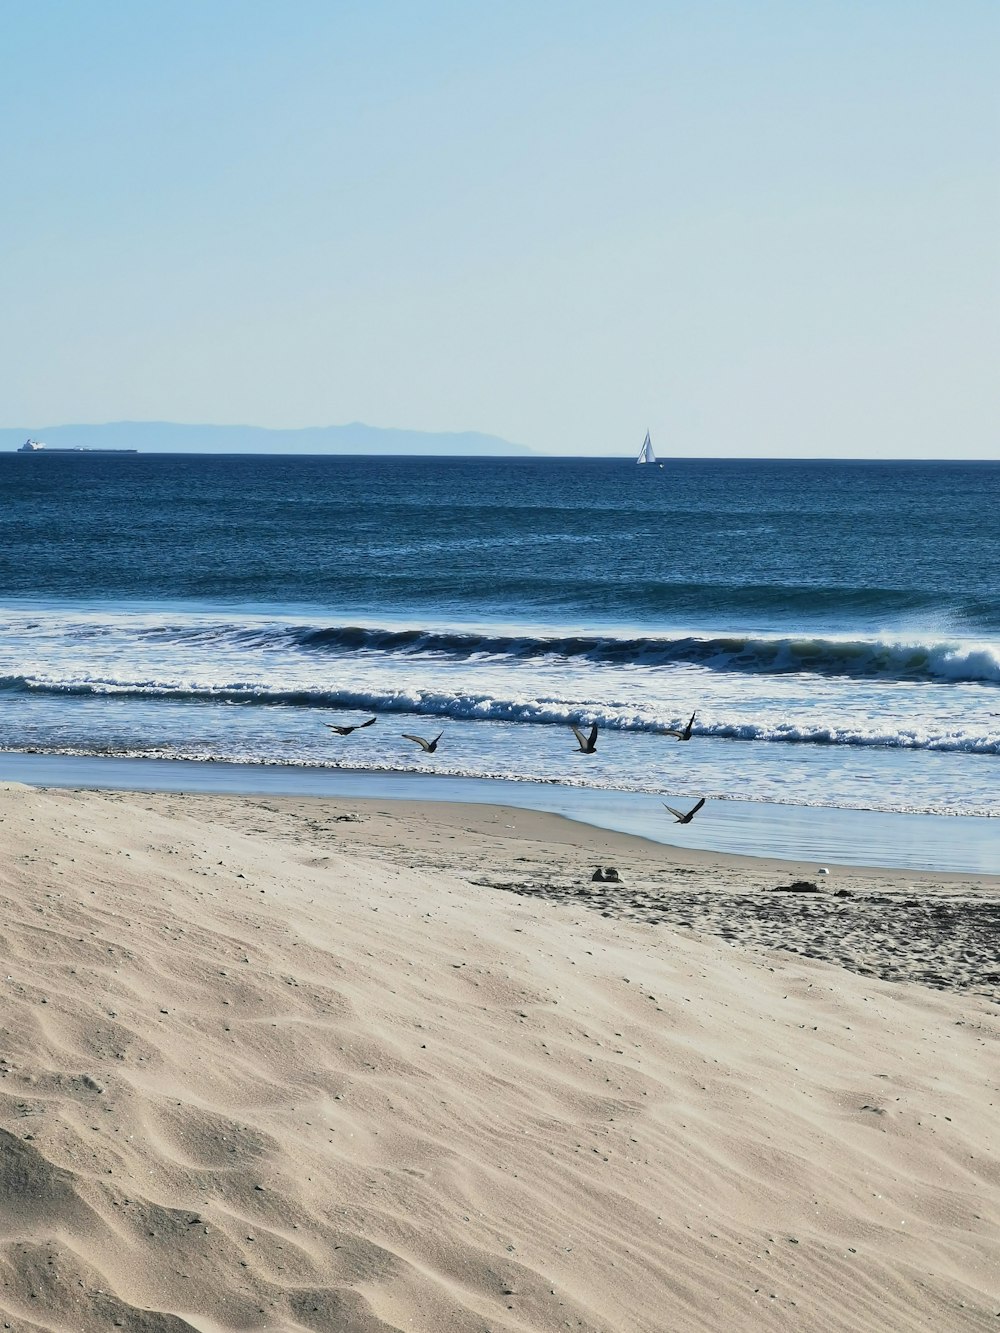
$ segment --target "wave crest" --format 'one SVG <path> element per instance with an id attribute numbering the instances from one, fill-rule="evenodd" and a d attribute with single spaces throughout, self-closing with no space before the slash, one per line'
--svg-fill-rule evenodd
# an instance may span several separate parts
<path id="1" fill-rule="evenodd" d="M 1000 684 L 1000 643 L 940 638 L 910 638 L 887 635 L 854 637 L 765 634 L 684 634 L 629 637 L 611 634 L 504 633 L 446 628 L 294 625 L 215 623 L 151 626 L 124 621 L 106 625 L 87 623 L 60 627 L 61 635 L 89 639 L 111 634 L 139 642 L 205 650 L 228 649 L 248 654 L 285 649 L 296 653 L 338 656 L 356 654 L 458 661 L 562 661 L 614 666 L 696 666 L 719 673 L 778 675 L 799 674 L 894 681 Z"/>

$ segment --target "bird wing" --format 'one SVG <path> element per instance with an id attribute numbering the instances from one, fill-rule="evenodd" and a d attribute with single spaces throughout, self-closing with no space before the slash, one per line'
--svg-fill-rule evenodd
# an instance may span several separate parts
<path id="1" fill-rule="evenodd" d="M 347 735 L 356 728 L 349 726 L 346 727 L 334 724 L 324 723 L 329 729 L 340 735 Z"/>
<path id="2" fill-rule="evenodd" d="M 706 801 L 704 797 L 700 799 L 688 813 L 688 818 L 692 817 L 695 814 L 703 807 Z"/>
<path id="3" fill-rule="evenodd" d="M 421 737 L 413 734 L 403 733 L 403 738 L 408 739 L 418 744 L 423 750 L 429 750 L 430 744 L 428 741 Z"/>
<path id="4" fill-rule="evenodd" d="M 678 739 L 682 739 L 682 733 L 675 729 L 666 729 L 664 735 L 676 737 Z"/>
<path id="5" fill-rule="evenodd" d="M 587 744 L 591 749 L 595 746 L 598 733 L 598 725 L 594 723 L 589 734 Z"/>
<path id="6" fill-rule="evenodd" d="M 571 728 L 579 744 L 581 749 L 586 748 L 587 742 L 586 738 L 580 730 L 576 726 L 571 724 Z"/>
<path id="7" fill-rule="evenodd" d="M 663 803 L 666 809 L 679 820 L 683 820 L 684 817 L 682 813 L 670 806 L 665 803 Z"/>
<path id="8" fill-rule="evenodd" d="M 432 740 L 430 749 L 436 747 L 443 735 L 443 730 Z"/>
<path id="9" fill-rule="evenodd" d="M 691 714 L 686 730 L 690 732 L 697 714 L 697 710 Z"/>
<path id="10" fill-rule="evenodd" d="M 377 722 L 377 718 L 378 717 L 374 716 L 366 721 L 358 725 L 358 729 L 369 727 Z"/>

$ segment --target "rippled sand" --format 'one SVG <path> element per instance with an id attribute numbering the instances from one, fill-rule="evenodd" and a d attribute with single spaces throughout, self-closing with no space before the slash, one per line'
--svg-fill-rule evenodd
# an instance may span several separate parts
<path id="1" fill-rule="evenodd" d="M 771 863 L 677 851 L 546 816 L 501 808 L 0 789 L 3 969 L 0 1060 L 0 1308 L 12 1329 L 521 1330 L 996 1329 L 1000 1302 L 1000 1160 L 995 1133 L 1000 1087 L 996 880 Z M 619 884 L 592 883 L 593 865 L 616 866 Z M 820 893 L 776 892 L 798 878 Z"/>

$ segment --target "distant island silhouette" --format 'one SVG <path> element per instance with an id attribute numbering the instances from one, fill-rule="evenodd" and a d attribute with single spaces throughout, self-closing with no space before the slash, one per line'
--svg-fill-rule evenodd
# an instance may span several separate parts
<path id="1" fill-rule="evenodd" d="M 54 448 L 136 449 L 144 453 L 269 454 L 335 455 L 346 454 L 460 456 L 533 456 L 533 450 L 492 435 L 473 432 L 434 432 L 374 427 L 361 423 L 293 429 L 272 429 L 250 426 L 201 425 L 164 422 L 135 422 L 122 421 L 101 424 L 42 426 L 34 425 L 0 428 L 0 451 L 18 450 L 28 434 Z"/>

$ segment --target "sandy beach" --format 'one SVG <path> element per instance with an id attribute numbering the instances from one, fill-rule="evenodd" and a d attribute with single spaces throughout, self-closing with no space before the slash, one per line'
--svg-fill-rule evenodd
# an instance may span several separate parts
<path id="1" fill-rule="evenodd" d="M 18 1330 L 456 1330 L 952 1330 L 997 1328 L 1000 1314 L 1000 1008 L 1000 879 L 777 862 L 674 849 L 531 811 L 457 804 L 43 790 L 11 783 L 0 788 L 4 966 L 0 1023 L 0 1305 L 5 1327 Z M 616 868 L 618 883 L 593 882 L 596 866 Z"/>

